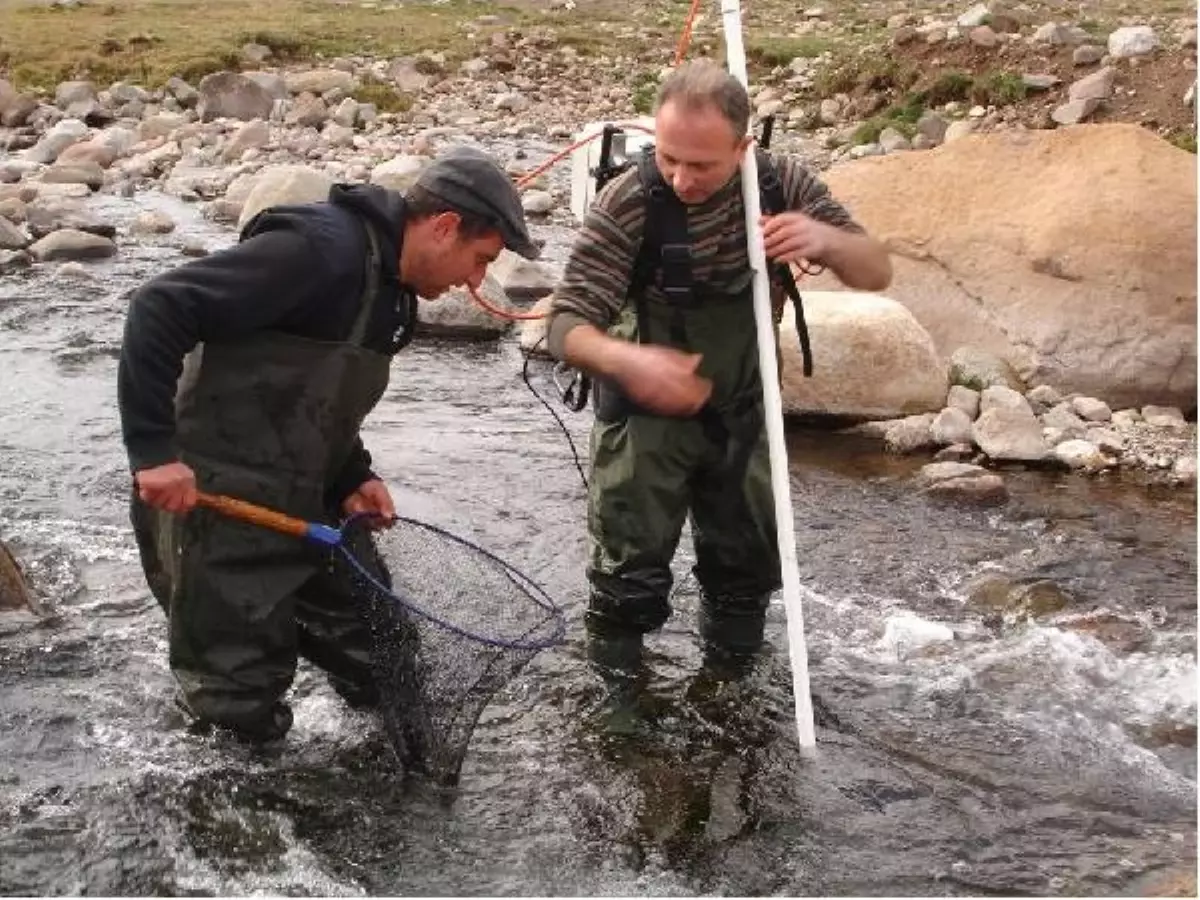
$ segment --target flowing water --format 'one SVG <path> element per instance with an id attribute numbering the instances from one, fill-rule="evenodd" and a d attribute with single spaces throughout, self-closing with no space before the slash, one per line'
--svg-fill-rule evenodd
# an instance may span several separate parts
<path id="1" fill-rule="evenodd" d="M 595 691 L 582 653 L 584 495 L 565 435 L 521 379 L 522 358 L 512 340 L 478 344 L 418 343 L 397 358 L 391 388 L 368 424 L 366 438 L 403 511 L 479 541 L 530 574 L 568 609 L 568 644 L 542 653 L 483 714 L 456 791 L 439 790 L 397 774 L 386 739 L 370 715 L 347 710 L 315 671 L 302 667 L 293 694 L 296 724 L 283 748 L 258 752 L 187 732 L 173 710 L 163 617 L 143 583 L 125 510 L 129 481 L 115 406 L 115 369 L 127 292 L 144 278 L 180 260 L 177 236 L 122 242 L 120 257 L 77 276 L 51 265 L 0 279 L 0 535 L 20 556 L 55 615 L 0 614 L 0 892 L 7 894 L 816 894 L 1125 894 L 1146 891 L 1193 868 L 1196 856 L 1195 492 L 1044 472 L 1007 472 L 1012 501 L 992 511 L 936 504 L 915 494 L 908 481 L 920 462 L 887 457 L 853 438 L 790 430 L 791 476 L 819 751 L 813 759 L 798 753 L 783 609 L 772 607 L 770 657 L 736 712 L 702 714 L 685 697 L 699 662 L 693 629 L 694 585 L 681 578 L 674 619 L 650 643 L 659 726 L 636 742 L 603 741 L 586 718 Z M 181 232 L 216 249 L 232 238 L 177 201 L 145 194 L 135 201 L 96 197 L 94 206 L 123 226 L 147 206 L 162 207 L 182 223 Z M 972 584 L 989 575 L 1040 588 L 1060 602 L 1034 619 L 980 603 Z M 563 413 L 578 446 L 586 446 L 586 416 Z M 533 366 L 533 384 L 548 394 L 545 367 Z M 561 254 L 566 235 L 549 233 L 551 254 Z"/>

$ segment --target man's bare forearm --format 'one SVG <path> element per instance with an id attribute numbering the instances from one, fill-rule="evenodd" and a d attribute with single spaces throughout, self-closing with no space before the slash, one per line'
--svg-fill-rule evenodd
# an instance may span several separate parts
<path id="1" fill-rule="evenodd" d="M 563 359 L 570 365 L 596 376 L 617 379 L 628 356 L 631 345 L 627 342 L 610 336 L 600 329 L 591 324 L 577 324 L 564 334 L 562 341 Z"/>
<path id="2" fill-rule="evenodd" d="M 830 247 L 823 261 L 847 287 L 858 290 L 873 291 L 882 291 L 890 285 L 893 273 L 889 254 L 881 242 L 867 235 L 834 228 L 837 237 L 830 242 Z"/>

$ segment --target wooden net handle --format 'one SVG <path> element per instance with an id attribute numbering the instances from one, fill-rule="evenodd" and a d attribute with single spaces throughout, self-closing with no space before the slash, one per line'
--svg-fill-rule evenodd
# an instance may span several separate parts
<path id="1" fill-rule="evenodd" d="M 301 519 L 241 500 L 227 496 L 198 492 L 197 497 L 198 504 L 235 519 L 282 533 L 302 538 L 307 537 L 309 532 L 309 524 Z"/>

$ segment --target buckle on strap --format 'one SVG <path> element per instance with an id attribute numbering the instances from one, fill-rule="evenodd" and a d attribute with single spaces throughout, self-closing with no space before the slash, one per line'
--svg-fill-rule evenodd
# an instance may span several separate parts
<path id="1" fill-rule="evenodd" d="M 689 306 L 694 300 L 691 246 L 688 244 L 666 243 L 661 246 L 661 284 L 663 292 L 670 302 Z"/>
<path id="2" fill-rule="evenodd" d="M 587 404 L 590 385 L 590 378 L 582 371 L 574 368 L 561 361 L 554 366 L 552 373 L 552 378 L 559 391 L 561 399 L 565 406 L 572 411 L 577 412 L 582 411 Z"/>

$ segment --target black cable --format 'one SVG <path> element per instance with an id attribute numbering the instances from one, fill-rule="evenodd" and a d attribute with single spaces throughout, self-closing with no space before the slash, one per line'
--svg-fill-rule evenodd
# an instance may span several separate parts
<path id="1" fill-rule="evenodd" d="M 566 437 L 571 450 L 575 466 L 580 477 L 586 493 L 590 488 L 577 448 L 571 434 L 562 419 L 553 407 L 534 387 L 529 376 L 529 369 L 531 358 L 546 339 L 544 334 L 530 351 L 524 353 L 525 357 L 522 369 L 522 378 L 529 390 L 551 414 Z"/>

